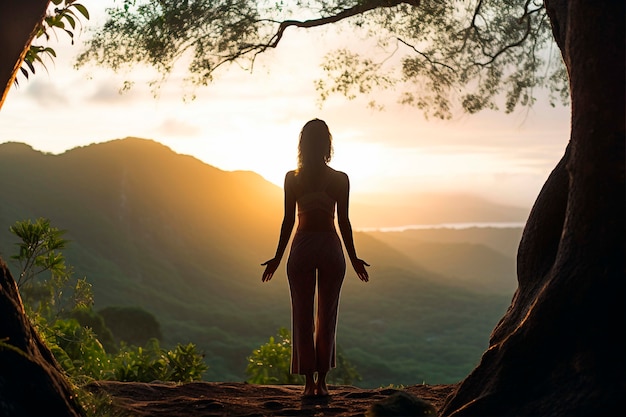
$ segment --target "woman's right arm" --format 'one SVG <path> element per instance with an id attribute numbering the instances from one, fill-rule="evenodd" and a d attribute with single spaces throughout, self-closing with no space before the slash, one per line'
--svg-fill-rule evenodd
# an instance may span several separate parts
<path id="1" fill-rule="evenodd" d="M 281 228 L 279 240 L 274 258 L 271 259 L 261 264 L 267 267 L 266 268 L 262 277 L 262 283 L 271 280 L 280 263 L 285 251 L 291 235 L 295 222 L 296 199 L 293 190 L 292 182 L 294 178 L 292 170 L 286 174 L 284 184 L 284 216 Z"/>

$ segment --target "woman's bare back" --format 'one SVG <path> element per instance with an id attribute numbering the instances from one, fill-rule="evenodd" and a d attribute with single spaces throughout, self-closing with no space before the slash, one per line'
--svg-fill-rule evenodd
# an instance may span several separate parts
<path id="1" fill-rule="evenodd" d="M 298 230 L 305 231 L 335 231 L 334 221 L 335 203 L 337 206 L 338 218 L 342 218 L 340 211 L 343 205 L 347 203 L 348 193 L 348 180 L 346 174 L 326 166 L 320 170 L 305 172 L 290 171 L 287 177 L 286 185 L 293 195 L 294 201 L 298 203 Z"/>

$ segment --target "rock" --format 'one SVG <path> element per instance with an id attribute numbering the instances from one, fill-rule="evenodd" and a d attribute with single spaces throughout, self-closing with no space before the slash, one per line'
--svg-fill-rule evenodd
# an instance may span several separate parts
<path id="1" fill-rule="evenodd" d="M 21 299 L 15 282 L 3 260 L 0 257 L 0 415 L 13 417 L 50 416 L 62 416 L 75 417 L 83 415 L 83 411 L 76 401 L 73 391 L 52 354 L 34 330 L 25 314 Z"/>
<path id="2" fill-rule="evenodd" d="M 366 414 L 367 417 L 401 417 L 424 416 L 437 416 L 437 411 L 433 405 L 407 392 L 402 391 L 398 391 L 387 398 L 372 405 Z"/>

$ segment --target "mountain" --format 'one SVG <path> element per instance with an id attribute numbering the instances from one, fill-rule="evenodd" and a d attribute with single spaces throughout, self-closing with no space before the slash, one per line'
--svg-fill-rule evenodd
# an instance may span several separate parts
<path id="1" fill-rule="evenodd" d="M 70 245 L 64 252 L 77 277 L 85 276 L 92 285 L 97 309 L 112 305 L 141 306 L 155 315 L 161 323 L 165 346 L 177 343 L 195 342 L 205 353 L 210 368 L 206 379 L 216 381 L 242 381 L 248 355 L 280 327 L 289 327 L 290 301 L 283 265 L 271 283 L 261 284 L 262 263 L 274 254 L 282 215 L 282 190 L 253 172 L 225 172 L 187 155 L 180 155 L 152 140 L 129 138 L 76 148 L 59 155 L 43 154 L 21 143 L 0 144 L 0 254 L 8 263 L 16 241 L 7 228 L 18 220 L 48 217 L 54 226 L 66 230 Z M 421 258 L 413 256 L 410 248 L 375 234 L 356 232 L 355 240 L 360 256 L 371 263 L 371 283 L 363 284 L 349 270 L 342 293 L 338 343 L 363 376 L 362 386 L 417 383 L 455 383 L 475 366 L 486 346 L 489 333 L 510 302 L 511 292 L 504 294 L 481 291 L 480 286 L 461 285 Z"/>

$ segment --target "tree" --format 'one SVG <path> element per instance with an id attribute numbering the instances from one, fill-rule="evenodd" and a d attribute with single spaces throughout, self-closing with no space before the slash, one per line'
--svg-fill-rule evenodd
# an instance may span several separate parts
<path id="1" fill-rule="evenodd" d="M 20 73 L 28 79 L 30 73 L 36 73 L 35 64 L 41 64 L 45 69 L 45 63 L 42 57 L 55 58 L 56 54 L 55 50 L 48 46 L 38 45 L 33 42 L 40 38 L 50 39 L 51 35 L 63 31 L 71 38 L 73 43 L 74 33 L 82 18 L 89 19 L 89 14 L 86 8 L 75 0 L 11 0 L 0 3 L 0 48 L 3 52 L 0 56 L 0 80 L 3 88 L 0 97 L 0 109 L 12 84 L 17 83 L 16 76 Z M 54 4 L 54 8 L 49 8 L 50 3 Z"/>
<path id="2" fill-rule="evenodd" d="M 65 248 L 68 241 L 62 238 L 64 231 L 52 226 L 49 219 L 39 218 L 34 223 L 31 220 L 19 221 L 10 227 L 10 231 L 18 237 L 22 241 L 16 245 L 19 247 L 19 253 L 11 257 L 19 262 L 20 268 L 19 278 L 17 282 L 18 288 L 33 281 L 35 277 L 48 270 L 52 276 L 66 276 L 68 272 L 65 263 L 64 255 L 59 251 Z"/>
<path id="3" fill-rule="evenodd" d="M 456 102 L 468 112 L 495 107 L 502 96 L 506 112 L 521 104 L 533 104 L 535 89 L 545 87 L 559 98 L 565 91 L 559 67 L 543 66 L 544 48 L 551 32 L 566 70 L 572 110 L 571 138 L 563 157 L 548 178 L 531 211 L 518 252 L 518 287 L 511 305 L 491 335 L 490 344 L 481 361 L 448 400 L 442 415 L 607 415 L 618 406 L 622 394 L 626 344 L 621 334 L 626 325 L 623 297 L 626 293 L 625 196 L 625 41 L 623 0 L 561 0 L 496 2 L 485 0 L 458 2 L 372 0 L 302 1 L 303 20 L 290 19 L 290 6 L 280 2 L 261 10 L 253 0 L 191 1 L 161 0 L 150 4 L 127 0 L 116 8 L 84 58 L 105 64 L 102 53 L 120 32 L 129 43 L 120 56 L 127 57 L 137 44 L 147 52 L 146 61 L 167 73 L 182 50 L 196 57 L 190 68 L 192 80 L 200 84 L 210 81 L 216 68 L 247 57 L 252 64 L 256 55 L 276 46 L 289 27 L 314 27 L 350 19 L 355 25 L 382 31 L 397 28 L 398 42 L 416 53 L 402 63 L 404 81 L 418 84 L 405 101 L 439 117 L 448 117 Z M 375 73 L 382 65 L 345 54 L 359 71 L 342 71 L 342 61 L 330 60 L 329 71 L 340 75 L 321 91 L 355 92 L 349 86 L 369 87 L 395 81 Z M 12 73 L 6 70 L 20 61 L 2 61 L 0 74 Z M 32 11 L 25 14 L 35 21 L 42 15 Z M 12 43 L 27 45 L 27 35 Z M 459 28 L 455 21 L 467 22 Z M 113 58 L 111 67 L 120 63 Z"/>
<path id="4" fill-rule="evenodd" d="M 103 318 L 106 325 L 111 331 L 117 343 L 122 342 L 132 345 L 139 346 L 143 346 L 151 339 L 156 339 L 160 341 L 163 339 L 159 323 L 154 315 L 140 307 L 109 306 L 102 309 L 98 312 Z"/>
<path id="5" fill-rule="evenodd" d="M 65 262 L 65 257 L 61 250 L 65 248 L 69 241 L 63 238 L 65 231 L 52 226 L 50 220 L 45 218 L 38 218 L 34 222 L 30 220 L 18 221 L 8 229 L 19 238 L 20 242 L 16 243 L 18 253 L 10 257 L 19 263 L 19 274 L 17 285 L 25 304 L 33 315 L 41 315 L 47 320 L 53 320 L 62 315 L 84 307 L 90 309 L 93 303 L 93 297 L 90 285 L 85 278 L 70 282 L 72 275 L 72 268 L 67 266 Z M 45 279 L 38 278 L 45 273 L 49 273 Z"/>
<path id="6" fill-rule="evenodd" d="M 224 64 L 234 63 L 251 68 L 257 55 L 277 46 L 289 27 L 310 28 L 345 22 L 375 38 L 381 46 L 378 60 L 342 49 L 329 53 L 323 66 L 329 77 L 316 83 L 322 99 L 335 91 L 351 98 L 360 92 L 371 92 L 377 88 L 402 87 L 401 102 L 419 107 L 427 115 L 449 119 L 456 105 L 471 113 L 487 108 L 497 108 L 497 101 L 503 101 L 507 112 L 513 111 L 517 105 L 533 105 L 535 88 L 548 88 L 551 103 L 568 98 L 567 78 L 557 49 L 549 50 L 552 40 L 545 7 L 538 1 L 495 2 L 392 0 L 313 1 L 295 2 L 260 2 L 248 0 L 145 1 L 125 0 L 109 11 L 109 19 L 90 41 L 78 60 L 80 65 L 91 62 L 117 70 L 130 69 L 139 64 L 147 64 L 158 70 L 165 79 L 179 60 L 189 61 L 189 82 L 205 86 Z M 305 15 L 308 19 L 296 20 L 286 18 L 295 14 Z M 392 67 L 399 62 L 389 57 L 404 53 L 397 68 Z"/>

